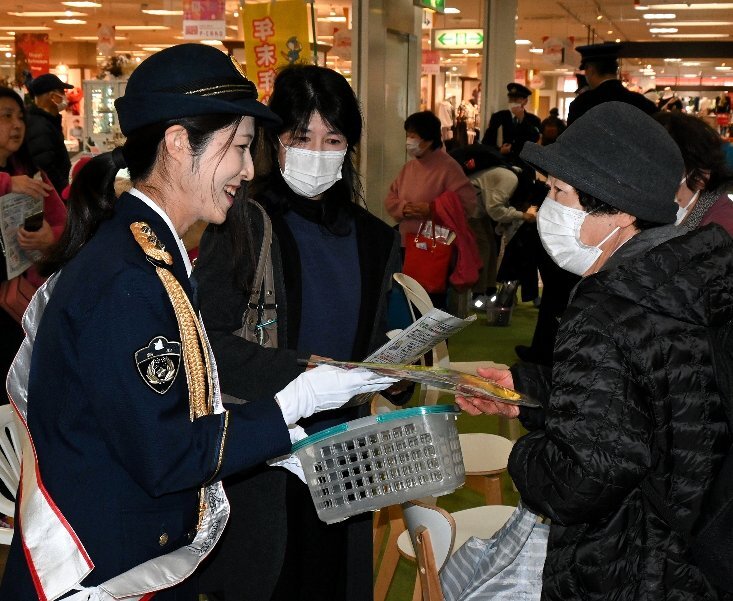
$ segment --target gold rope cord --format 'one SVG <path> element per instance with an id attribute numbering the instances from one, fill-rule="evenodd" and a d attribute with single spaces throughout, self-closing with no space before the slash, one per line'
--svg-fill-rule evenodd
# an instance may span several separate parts
<path id="1" fill-rule="evenodd" d="M 174 275 L 164 267 L 156 266 L 156 272 L 166 290 L 173 307 L 181 337 L 182 355 L 189 393 L 189 416 L 191 421 L 213 412 L 213 379 L 210 359 L 201 325 L 187 295 Z M 134 222 L 130 227 L 134 237 L 147 256 L 156 261 L 172 266 L 173 262 L 171 255 L 166 251 L 149 225 L 143 222 Z M 199 492 L 199 512 L 197 530 L 200 528 L 205 510 L 205 489 L 203 486 Z M 222 448 L 216 472 L 221 463 Z"/>

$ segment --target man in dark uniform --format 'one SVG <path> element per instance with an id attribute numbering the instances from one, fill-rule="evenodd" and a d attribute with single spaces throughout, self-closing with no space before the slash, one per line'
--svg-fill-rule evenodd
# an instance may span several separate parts
<path id="1" fill-rule="evenodd" d="M 656 105 L 641 94 L 627 90 L 617 77 L 618 69 L 618 54 L 620 47 L 620 43 L 604 43 L 592 45 L 582 46 L 575 48 L 582 56 L 580 69 L 584 70 L 586 79 L 590 89 L 582 93 L 570 103 L 567 122 L 568 125 L 593 107 L 608 101 L 618 101 L 633 105 L 650 115 L 658 111 Z"/>
<path id="2" fill-rule="evenodd" d="M 64 141 L 61 112 L 67 108 L 65 90 L 74 89 L 72 85 L 63 82 L 55 74 L 42 74 L 31 81 L 27 86 L 29 92 L 34 99 L 34 104 L 28 109 L 25 140 L 35 165 L 47 174 L 59 195 L 69 183 L 69 175 L 71 163 Z"/>
<path id="3" fill-rule="evenodd" d="M 495 112 L 491 116 L 488 127 L 482 140 L 482 144 L 498 147 L 502 154 L 518 157 L 526 141 L 537 142 L 540 137 L 540 119 L 535 115 L 526 111 L 525 107 L 532 92 L 529 88 L 520 84 L 513 82 L 507 85 L 507 93 L 509 108 Z"/>

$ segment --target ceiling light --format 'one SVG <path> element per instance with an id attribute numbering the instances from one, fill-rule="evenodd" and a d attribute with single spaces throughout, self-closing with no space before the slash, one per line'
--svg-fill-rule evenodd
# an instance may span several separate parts
<path id="1" fill-rule="evenodd" d="M 101 8 L 103 4 L 89 0 L 80 0 L 78 1 L 62 1 L 61 4 L 72 7 L 77 8 Z"/>
<path id="2" fill-rule="evenodd" d="M 651 27 L 649 30 L 650 33 L 655 34 L 669 34 L 678 32 L 678 29 L 674 27 Z"/>
<path id="3" fill-rule="evenodd" d="M 72 39 L 79 41 L 98 41 L 99 37 L 96 35 L 90 36 L 86 36 L 82 35 L 80 36 L 72 36 Z M 116 34 L 115 37 L 116 40 L 123 40 L 127 39 L 127 36 Z"/>
<path id="4" fill-rule="evenodd" d="M 24 31 L 48 31 L 52 29 L 47 26 L 0 26 L 0 31 L 7 31 L 11 32 Z"/>
<path id="5" fill-rule="evenodd" d="M 692 27 L 705 27 L 728 26 L 733 25 L 733 21 L 676 21 L 673 25 L 680 27 L 680 26 L 685 27 L 685 26 Z"/>
<path id="6" fill-rule="evenodd" d="M 531 40 L 525 39 L 519 39 L 515 40 L 515 42 L 516 45 L 532 45 L 532 44 Z"/>
<path id="7" fill-rule="evenodd" d="M 460 9 L 453 7 L 447 7 L 443 10 L 444 14 L 460 14 Z"/>
<path id="8" fill-rule="evenodd" d="M 609 30 L 608 29 L 607 34 L 611 35 L 609 34 L 613 34 L 613 30 Z"/>
<path id="9" fill-rule="evenodd" d="M 641 10 L 639 11 L 647 10 L 651 7 L 650 6 L 641 4 L 635 4 L 634 8 L 636 9 L 634 10 Z"/>
<path id="10" fill-rule="evenodd" d="M 700 62 L 694 61 L 690 61 L 692 62 L 682 62 L 681 64 L 686 67 L 693 66 L 699 66 L 703 64 Z"/>
<path id="11" fill-rule="evenodd" d="M 615 41 L 616 43 L 620 43 L 621 41 L 621 39 L 620 38 L 616 38 Z"/>
<path id="12" fill-rule="evenodd" d="M 73 11 L 25 11 L 23 12 L 7 12 L 8 15 L 27 18 L 42 17 L 69 17 L 86 16 L 86 13 Z"/>
<path id="13" fill-rule="evenodd" d="M 72 25 L 80 25 L 85 24 L 88 22 L 86 20 L 76 19 L 55 19 L 54 22 L 59 24 Z"/>
<path id="14" fill-rule="evenodd" d="M 537 54 L 543 54 L 543 49 L 541 48 L 530 48 L 529 51 L 530 53 Z"/>
<path id="15" fill-rule="evenodd" d="M 733 9 L 733 3 L 729 2 L 725 3 L 717 3 L 673 4 L 658 4 L 650 5 L 646 8 L 666 10 L 728 10 Z"/>
<path id="16" fill-rule="evenodd" d="M 675 19 L 677 14 L 671 13 L 648 13 L 643 15 L 643 18 L 648 20 L 665 19 Z"/>
<path id="17" fill-rule="evenodd" d="M 682 33 L 676 34 L 663 34 L 658 37 L 667 38 L 674 38 L 697 39 L 711 39 L 728 38 L 730 34 L 719 33 L 721 34 L 711 33 L 688 34 Z"/>
<path id="18" fill-rule="evenodd" d="M 697 74 L 683 74 L 682 77 L 685 78 L 696 78 L 700 76 Z"/>
<path id="19" fill-rule="evenodd" d="M 166 26 L 156 25 L 116 25 L 115 27 L 116 31 L 146 31 L 163 30 L 167 30 L 170 28 Z"/>
<path id="20" fill-rule="evenodd" d="M 338 15 L 332 5 L 328 17 L 319 17 L 318 20 L 332 22 L 346 22 L 346 17 L 342 15 Z"/>
<path id="21" fill-rule="evenodd" d="M 681 59 L 679 58 L 666 58 L 665 57 L 664 62 L 670 63 L 674 63 L 681 62 Z"/>
<path id="22" fill-rule="evenodd" d="M 140 12 L 147 14 L 157 16 L 179 16 L 183 15 L 183 11 L 181 10 L 152 9 L 144 9 Z"/>
<path id="23" fill-rule="evenodd" d="M 733 68 L 729 66 L 721 65 L 723 66 L 716 66 L 714 69 L 717 71 L 729 71 Z"/>

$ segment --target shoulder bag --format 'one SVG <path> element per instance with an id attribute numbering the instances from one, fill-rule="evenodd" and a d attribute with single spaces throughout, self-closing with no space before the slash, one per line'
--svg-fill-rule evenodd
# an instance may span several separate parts
<path id="1" fill-rule="evenodd" d="M 415 235 L 408 235 L 406 241 L 403 272 L 414 279 L 423 286 L 428 293 L 441 293 L 446 291 L 449 271 L 452 254 L 452 248 L 450 244 L 446 244 L 436 239 L 435 229 L 435 221 L 433 217 L 428 221 L 422 222 L 418 231 Z M 430 224 L 430 236 L 422 234 Z"/>
<path id="2" fill-rule="evenodd" d="M 277 309 L 271 252 L 272 238 L 272 225 L 269 217 L 262 206 L 250 199 L 249 203 L 261 212 L 263 220 L 263 239 L 251 288 L 250 296 L 242 320 L 242 327 L 235 331 L 234 334 L 267 348 L 277 348 Z"/>

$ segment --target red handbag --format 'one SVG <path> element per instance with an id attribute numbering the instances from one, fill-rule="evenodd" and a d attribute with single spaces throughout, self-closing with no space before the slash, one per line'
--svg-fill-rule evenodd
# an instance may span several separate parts
<path id="1" fill-rule="evenodd" d="M 422 233 L 428 222 L 423 222 L 415 235 L 407 236 L 405 251 L 405 259 L 403 267 L 403 272 L 414 279 L 423 286 L 428 293 L 444 293 L 447 288 L 448 276 L 452 254 L 452 246 L 436 240 L 434 223 L 431 222 L 431 237 L 426 236 Z"/>
<path id="2" fill-rule="evenodd" d="M 33 295 L 37 289 L 26 277 L 20 275 L 10 280 L 3 281 L 0 285 L 0 309 L 4 310 L 18 322 L 22 321 L 23 314 L 28 306 Z"/>

